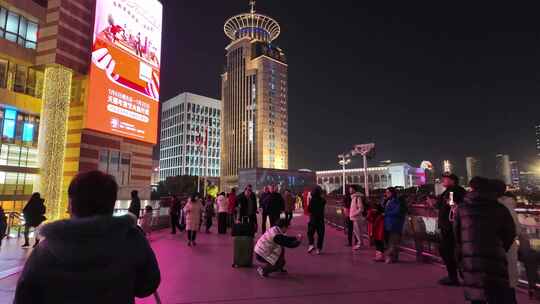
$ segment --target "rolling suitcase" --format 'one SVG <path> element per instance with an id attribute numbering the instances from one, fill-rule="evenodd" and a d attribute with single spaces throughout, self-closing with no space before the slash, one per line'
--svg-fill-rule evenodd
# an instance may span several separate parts
<path id="1" fill-rule="evenodd" d="M 233 264 L 232 266 L 236 268 L 241 267 L 252 267 L 253 263 L 253 236 L 233 236 L 234 250 Z"/>
<path id="2" fill-rule="evenodd" d="M 247 218 L 243 218 L 241 222 L 233 225 L 232 233 L 233 237 L 233 267 L 251 267 L 253 264 L 253 248 L 254 246 L 253 227 Z"/>

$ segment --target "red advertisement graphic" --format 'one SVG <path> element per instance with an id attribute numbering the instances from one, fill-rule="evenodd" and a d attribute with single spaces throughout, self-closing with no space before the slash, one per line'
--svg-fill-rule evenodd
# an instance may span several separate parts
<path id="1" fill-rule="evenodd" d="M 89 98 L 87 103 L 86 128 L 134 139 L 154 144 L 157 144 L 157 132 L 159 104 L 162 16 L 162 4 L 156 0 L 97 0 L 91 69 L 90 70 Z"/>

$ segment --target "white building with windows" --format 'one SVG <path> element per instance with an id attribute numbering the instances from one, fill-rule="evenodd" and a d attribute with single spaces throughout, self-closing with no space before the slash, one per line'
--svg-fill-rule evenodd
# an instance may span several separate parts
<path id="1" fill-rule="evenodd" d="M 367 168 L 368 174 L 368 182 L 370 189 L 378 189 L 390 187 L 400 187 L 407 188 L 417 186 L 421 186 L 426 184 L 426 174 L 424 169 L 413 167 L 406 163 L 392 163 L 385 166 Z M 317 180 L 317 184 L 321 186 L 326 192 L 331 192 L 341 188 L 343 181 L 343 170 L 331 170 L 327 171 L 316 171 Z M 346 184 L 364 185 L 364 168 L 356 168 L 354 169 L 345 169 Z"/>
<path id="2" fill-rule="evenodd" d="M 183 93 L 162 104 L 161 117 L 160 160 L 159 167 L 161 181 L 171 176 L 182 176 L 180 175 L 219 177 L 220 171 L 221 104 L 222 101 L 190 93 Z M 208 133 L 208 141 L 204 140 Z M 205 141 L 207 145 L 207 151 L 205 147 Z"/>

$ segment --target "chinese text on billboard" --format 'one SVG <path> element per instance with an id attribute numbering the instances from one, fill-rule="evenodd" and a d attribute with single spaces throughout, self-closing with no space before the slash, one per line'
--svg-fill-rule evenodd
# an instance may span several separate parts
<path id="1" fill-rule="evenodd" d="M 156 144 L 157 140 L 157 126 L 160 83 L 161 40 L 162 24 L 162 4 L 156 0 L 97 0 L 93 42 L 92 59 L 90 74 L 89 96 L 86 120 L 86 128 Z"/>

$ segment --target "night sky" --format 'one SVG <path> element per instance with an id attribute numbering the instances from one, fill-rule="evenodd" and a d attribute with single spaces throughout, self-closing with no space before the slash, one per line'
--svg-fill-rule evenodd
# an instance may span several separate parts
<path id="1" fill-rule="evenodd" d="M 471 6 L 470 2 L 424 2 L 416 4 L 410 1 L 324 1 L 258 0 L 257 11 L 275 18 L 282 26 L 282 34 L 275 43 L 285 50 L 289 63 L 289 144 L 290 168 L 337 169 L 337 154 L 349 150 L 354 144 L 374 141 L 378 145 L 375 160 L 405 161 L 417 166 L 423 160 L 431 160 L 439 170 L 443 159 L 452 159 L 459 174 L 465 173 L 465 157 L 470 155 L 481 158 L 488 175 L 493 174 L 495 154 L 504 153 L 519 161 L 525 170 L 534 159 L 535 151 L 534 124 L 540 121 L 540 34 L 536 8 L 499 6 L 492 2 L 487 6 Z M 162 101 L 186 91 L 220 99 L 220 75 L 223 70 L 225 50 L 228 41 L 223 32 L 223 24 L 228 17 L 248 10 L 248 0 L 205 1 L 165 0 L 162 76 Z"/>

